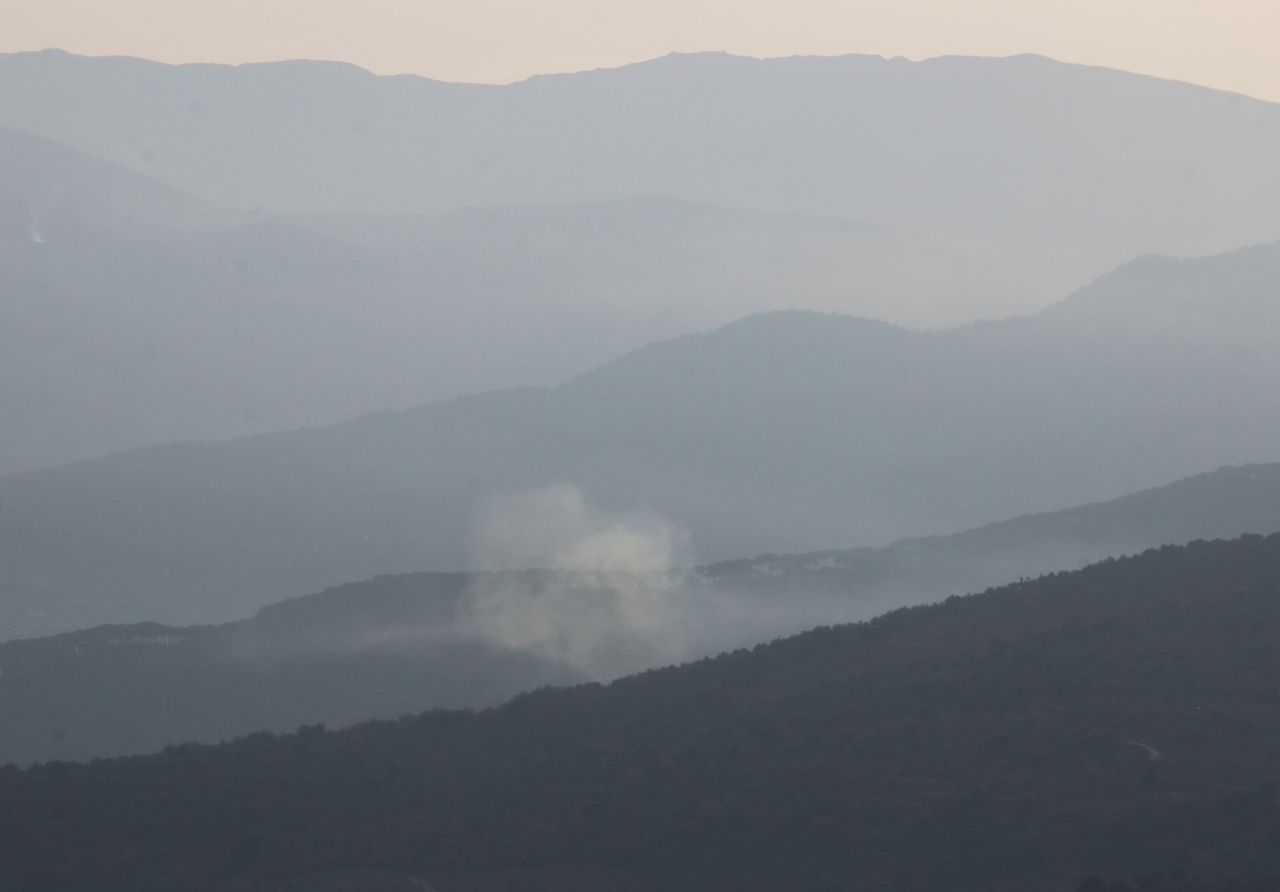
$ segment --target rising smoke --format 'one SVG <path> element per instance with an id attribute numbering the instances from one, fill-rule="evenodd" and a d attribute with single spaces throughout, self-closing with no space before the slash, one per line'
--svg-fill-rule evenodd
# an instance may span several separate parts
<path id="1" fill-rule="evenodd" d="M 478 514 L 472 531 L 476 565 L 523 571 L 480 575 L 472 592 L 472 618 L 476 632 L 507 647 L 530 651 L 602 678 L 681 657 L 689 644 L 678 632 L 688 593 L 672 570 L 691 562 L 688 535 L 678 524 L 650 512 L 609 512 L 591 504 L 576 486 L 557 484 L 491 501 Z"/>
<path id="2" fill-rule="evenodd" d="M 503 570 L 477 574 L 469 595 L 467 632 L 504 647 L 531 652 L 600 680 L 709 655 L 823 624 L 866 618 L 871 599 L 855 604 L 843 587 L 799 570 L 783 592 L 771 578 L 770 564 L 752 564 L 734 573 L 695 568 L 689 535 L 679 523 L 651 512 L 607 510 L 595 505 L 574 485 L 557 484 L 493 500 L 477 513 L 473 531 L 475 565 Z"/>

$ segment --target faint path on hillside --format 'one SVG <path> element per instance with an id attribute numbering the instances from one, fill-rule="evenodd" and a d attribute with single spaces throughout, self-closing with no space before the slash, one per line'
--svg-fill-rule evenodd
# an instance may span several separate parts
<path id="1" fill-rule="evenodd" d="M 1164 753 L 1160 750 L 1148 744 L 1135 740 L 1131 740 L 1126 743 L 1142 749 L 1147 753 L 1150 760 L 1157 761 L 1164 759 Z"/>

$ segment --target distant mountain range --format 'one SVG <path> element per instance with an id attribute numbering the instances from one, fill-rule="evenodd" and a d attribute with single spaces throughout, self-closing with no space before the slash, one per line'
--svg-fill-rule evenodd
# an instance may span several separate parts
<path id="1" fill-rule="evenodd" d="M 682 545 L 672 559 L 687 565 L 760 554 L 877 544 L 1120 495 L 1223 464 L 1273 461 L 1280 452 L 1280 356 L 1274 348 L 1280 317 L 1280 244 L 1194 261 L 1147 258 L 1128 265 L 1042 314 L 926 334 L 850 317 L 800 313 L 762 314 L 709 333 L 651 345 L 560 386 L 502 391 L 369 416 L 336 426 L 228 441 L 155 447 L 0 480 L 0 562 L 5 610 L 12 630 L 34 633 L 111 622 L 156 621 L 185 624 L 238 618 L 275 600 L 382 573 L 543 565 L 539 552 L 504 557 L 511 543 L 478 543 L 476 526 L 489 512 L 529 506 L 528 495 L 558 484 L 577 491 L 602 517 L 646 515 Z M 532 516 L 523 527 L 546 531 L 545 517 Z"/>
<path id="2" fill-rule="evenodd" d="M 494 574 L 425 573 L 379 578 L 272 605 L 250 619 L 220 626 L 110 626 L 53 637 L 0 643 L 0 763 L 150 752 L 177 741 L 215 742 L 262 729 L 284 731 L 319 722 L 335 726 L 440 707 L 486 707 L 538 686 L 602 678 L 754 644 L 823 624 L 863 620 L 903 605 L 917 604 L 1163 545 L 1280 531 L 1280 464 L 1227 468 L 1105 503 L 1017 519 L 950 536 L 904 541 L 885 548 L 763 557 L 638 578 L 624 573 L 521 572 Z M 536 612 L 549 634 L 512 638 L 500 621 L 506 616 L 523 622 Z M 626 607 L 647 604 L 657 615 L 647 626 L 630 623 Z M 594 612 L 600 621 L 584 626 L 581 615 Z M 576 649 L 557 646 L 572 635 Z"/>
<path id="3" fill-rule="evenodd" d="M 0 185 L 0 418 L 0 476 L 163 442 L 214 439 L 330 424 L 366 413 L 522 384 L 553 385 L 647 343 L 722 325 L 752 313 L 796 309 L 838 312 L 928 329 L 1031 312 L 1138 254 L 1199 255 L 1279 239 L 1280 106 L 1192 86 L 1036 58 L 901 60 L 860 57 L 758 61 L 714 54 L 674 56 L 620 69 L 535 79 L 508 87 L 479 87 L 375 76 L 349 66 L 305 62 L 242 66 L 177 66 L 49 52 L 0 55 Z"/>
<path id="4" fill-rule="evenodd" d="M 376 409 L 401 408 L 467 392 L 560 381 L 654 340 L 724 324 L 747 313 L 789 307 L 842 310 L 909 320 L 955 313 L 965 319 L 974 298 L 1011 287 L 997 275 L 982 275 L 964 255 L 927 238 L 848 220 L 733 210 L 659 198 L 581 205 L 464 211 L 438 217 L 256 214 L 227 210 L 132 172 L 29 134 L 0 130 L 0 415 L 0 475 L 173 440 L 213 439 L 341 421 Z"/>
<path id="5" fill-rule="evenodd" d="M 603 201 L 655 194 L 713 204 L 841 216 L 957 239 L 987 261 L 1006 264 L 1021 251 L 1034 256 L 1027 294 L 1005 297 L 1003 313 L 1042 306 L 1063 292 L 1142 252 L 1202 254 L 1280 237 L 1280 189 L 1272 161 L 1280 152 L 1280 106 L 1234 94 L 1032 56 L 999 59 L 946 57 L 921 62 L 865 56 L 757 60 L 714 53 L 670 56 L 617 69 L 533 78 L 507 87 L 447 84 L 416 77 L 378 77 L 348 65 L 305 61 L 243 66 L 167 65 L 125 58 L 87 58 L 49 51 L 0 56 L 0 124 L 51 138 L 229 207 L 286 212 L 436 213 L 476 206 Z"/>
<path id="6" fill-rule="evenodd" d="M 1279 731 L 1280 535 L 1159 550 L 882 617 L 870 623 L 831 628 L 612 683 L 541 691 L 481 713 L 437 711 L 332 733 L 311 726 L 280 737 L 260 733 L 219 747 L 180 746 L 150 757 L 0 771 L 0 857 L 9 882 L 26 889 L 308 890 L 345 889 L 533 890 L 538 888 L 754 890 L 1070 890 L 1120 889 L 1187 890 L 1271 890 L 1280 871 L 1274 742 Z"/>

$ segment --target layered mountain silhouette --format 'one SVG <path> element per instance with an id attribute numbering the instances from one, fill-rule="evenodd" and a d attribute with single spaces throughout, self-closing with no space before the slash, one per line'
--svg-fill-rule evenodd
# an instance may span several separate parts
<path id="1" fill-rule="evenodd" d="M 433 708 L 489 706 L 541 685 L 610 678 L 625 672 L 694 659 L 827 624 L 863 620 L 903 605 L 913 605 L 1163 545 L 1280 531 L 1280 465 L 1227 468 L 1109 502 L 1013 520 L 950 536 L 902 541 L 886 548 L 763 557 L 635 578 L 630 574 L 529 571 L 489 574 L 425 573 L 379 578 L 272 605 L 248 620 L 217 626 L 116 625 L 53 637 L 0 643 L 0 764 L 150 752 L 176 742 L 215 742 L 259 730 L 285 731 L 321 722 L 333 727 Z M 546 637 L 513 637 L 503 619 L 525 621 L 535 610 L 549 627 Z M 626 606 L 648 604 L 657 614 L 648 625 L 629 624 Z M 570 637 L 579 645 L 572 651 L 553 646 Z M 604 621 L 585 625 L 582 617 L 593 612 Z"/>
<path id="2" fill-rule="evenodd" d="M 0 772 L 0 850 L 8 879 L 24 889 L 109 889 L 333 888 L 313 878 L 359 871 L 412 889 L 411 880 L 445 889 L 450 876 L 500 882 L 499 871 L 577 868 L 626 889 L 622 873 L 653 889 L 1107 889 L 1099 876 L 1140 877 L 1142 889 L 1270 889 L 1280 868 L 1274 840 L 1280 829 L 1273 742 L 1280 728 L 1275 630 L 1280 614 L 1280 535 L 1160 550 L 886 616 L 865 624 L 827 628 L 705 661 L 597 685 L 541 691 L 481 713 L 438 711 L 335 733 L 312 727 L 278 737 L 261 733 L 220 747 L 176 746 L 157 756 Z"/>
<path id="3" fill-rule="evenodd" d="M 861 56 L 759 60 L 704 53 L 493 87 L 377 76 L 345 64 L 171 65 L 52 51 L 0 55 L 0 887 L 53 892 L 690 892 L 859 889 L 871 892 L 1274 892 L 1280 888 L 1280 644 L 1280 105 L 1180 83 L 1032 57 L 908 60 Z"/>
<path id="4" fill-rule="evenodd" d="M 893 60 L 865 57 L 753 60 L 714 54 L 674 56 L 620 69 L 540 78 L 503 88 L 382 77 L 332 63 L 177 66 L 49 52 L 0 55 L 0 310 L 1 475 L 148 445 L 331 424 L 360 414 L 521 384 L 553 384 L 643 345 L 765 311 L 796 309 L 838 312 L 929 328 L 1031 312 L 1139 253 L 1202 254 L 1280 238 L 1280 189 L 1271 159 L 1280 153 L 1280 107 L 1231 94 L 1040 58 Z"/>
<path id="5" fill-rule="evenodd" d="M 933 306 L 951 306 L 963 317 L 975 296 L 1007 286 L 975 269 L 964 256 L 924 237 L 848 220 L 734 210 L 656 198 L 556 207 L 474 210 L 435 217 L 255 214 L 223 209 L 133 172 L 28 134 L 0 130 L 0 413 L 0 473 L 34 469 L 158 442 L 218 438 L 337 422 L 372 410 L 406 407 L 463 393 L 531 383 L 556 383 L 651 341 L 723 324 L 747 313 L 784 307 L 839 310 L 906 319 L 923 318 Z"/>
<path id="6" fill-rule="evenodd" d="M 47 136 L 228 206 L 259 210 L 432 213 L 476 206 L 609 200 L 655 194 L 711 203 L 845 216 L 955 237 L 989 260 L 1009 261 L 1014 243 L 1035 254 L 1039 275 L 1028 298 L 1041 303 L 1140 252 L 1207 253 L 1280 236 L 1272 159 L 1280 152 L 1280 106 L 1185 84 L 1025 56 L 997 59 L 949 57 L 916 62 L 867 56 L 757 60 L 718 54 L 675 55 L 617 69 L 541 77 L 504 87 L 447 84 L 416 77 L 377 77 L 346 64 L 299 62 L 242 66 L 166 65 L 125 58 L 85 58 L 52 51 L 0 57 L 0 124 Z"/>
<path id="7" fill-rule="evenodd" d="M 1280 356 L 1274 351 L 1280 247 L 1272 245 L 1200 260 L 1143 258 L 1039 315 L 937 332 L 918 332 L 854 318 L 798 312 L 756 316 L 703 335 L 654 344 L 558 387 L 507 390 L 361 418 L 340 425 L 222 442 L 162 446 L 0 480 L 0 558 L 5 604 L 44 612 L 18 624 L 29 632 L 144 620 L 183 624 L 237 618 L 273 601 L 376 574 L 513 566 L 475 536 L 477 520 L 552 484 L 576 487 L 601 513 L 650 515 L 688 546 L 675 557 L 681 564 L 882 543 L 1125 494 L 1219 465 L 1274 460 L 1280 448 Z"/>

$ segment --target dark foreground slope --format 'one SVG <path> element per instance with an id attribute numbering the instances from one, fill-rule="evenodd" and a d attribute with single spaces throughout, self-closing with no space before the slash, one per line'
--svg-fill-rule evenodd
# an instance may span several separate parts
<path id="1" fill-rule="evenodd" d="M 610 678 L 667 663 L 689 660 L 828 624 L 868 619 L 893 608 L 917 604 L 1167 544 L 1280 531 L 1280 464 L 1226 468 L 1101 504 L 1017 519 L 955 535 L 904 541 L 885 548 L 760 557 L 645 578 L 547 573 L 477 574 L 423 573 L 381 577 L 276 604 L 243 621 L 205 627 L 109 626 L 58 636 L 0 643 L 0 763 L 151 753 L 176 742 L 217 742 L 258 730 L 285 731 L 320 721 L 332 727 L 440 707 L 484 707 L 541 685 Z M 517 625 L 535 613 L 548 634 L 503 637 L 502 612 Z M 658 605 L 657 622 L 635 628 L 626 623 L 627 604 Z M 590 627 L 579 622 L 583 612 L 595 617 Z"/>
<path id="2" fill-rule="evenodd" d="M 624 871 L 656 889 L 1074 889 L 1085 876 L 1164 872 L 1213 878 L 1280 873 L 1275 744 L 1280 728 L 1280 535 L 1155 551 L 932 606 L 899 611 L 867 624 L 828 628 L 705 661 L 600 685 L 536 692 L 484 713 L 439 712 L 332 733 L 313 729 L 281 737 L 258 735 L 222 747 L 182 747 L 154 756 L 0 774 L 0 860 L 15 887 L 49 889 L 279 889 L 291 880 L 339 870 L 389 870 L 431 878 L 451 872 L 580 865 Z"/>

